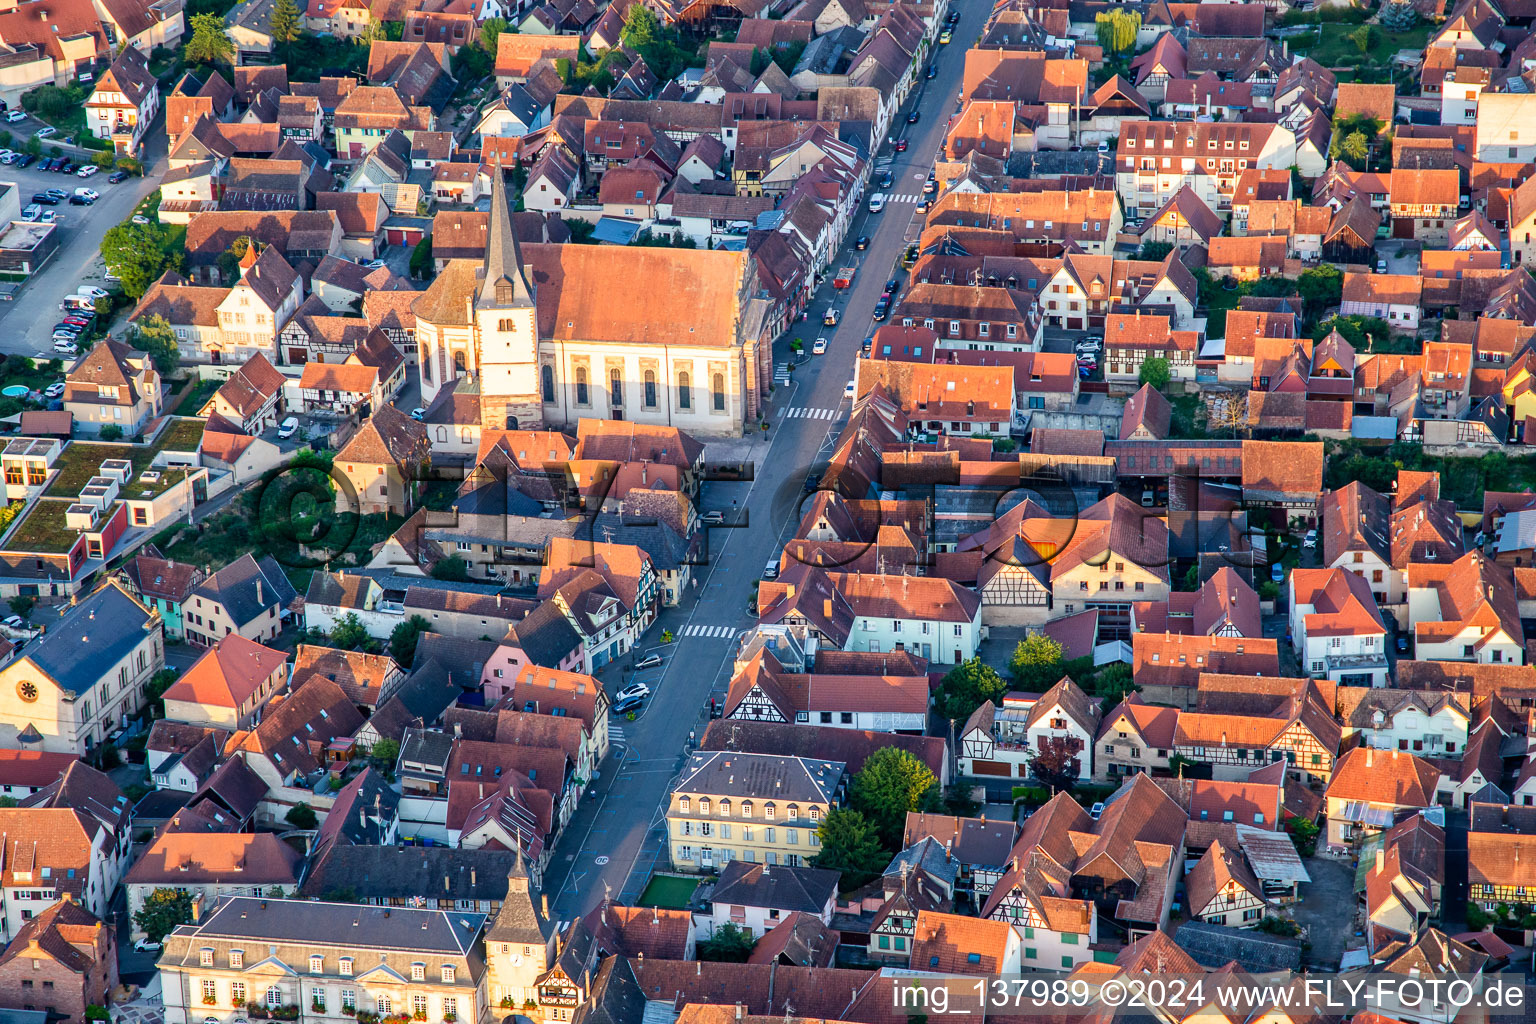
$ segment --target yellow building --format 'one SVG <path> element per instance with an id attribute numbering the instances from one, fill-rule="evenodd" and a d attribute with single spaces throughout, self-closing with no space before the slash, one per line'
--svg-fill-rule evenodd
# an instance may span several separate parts
<path id="1" fill-rule="evenodd" d="M 701 751 L 693 754 L 670 795 L 667 813 L 669 845 L 674 870 L 710 872 L 734 859 L 755 863 L 798 866 L 810 862 L 819 852 L 818 827 L 829 811 L 839 805 L 844 794 L 844 763 L 774 754 L 759 754 L 730 751 Z"/>

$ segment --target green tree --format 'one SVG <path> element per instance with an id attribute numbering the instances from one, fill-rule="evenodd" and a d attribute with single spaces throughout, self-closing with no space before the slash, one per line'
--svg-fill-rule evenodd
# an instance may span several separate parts
<path id="1" fill-rule="evenodd" d="M 254 243 L 253 239 L 247 235 L 241 235 L 233 239 L 229 247 L 215 259 L 220 275 L 220 280 L 226 284 L 231 284 L 239 278 L 239 264 Z"/>
<path id="2" fill-rule="evenodd" d="M 1380 33 L 1374 26 L 1366 25 L 1361 25 L 1348 34 L 1347 38 L 1364 54 L 1370 51 L 1379 41 Z"/>
<path id="3" fill-rule="evenodd" d="M 1014 683 L 1022 688 L 1030 690 L 1044 690 L 1055 684 L 1064 673 L 1063 662 L 1063 647 L 1059 642 L 1040 632 L 1032 630 L 1018 643 L 1010 659 L 1009 671 Z"/>
<path id="4" fill-rule="evenodd" d="M 216 13 L 193 14 L 188 21 L 191 32 L 183 51 L 184 60 L 190 64 L 214 64 L 231 65 L 234 57 L 234 45 L 225 31 L 223 19 Z"/>
<path id="5" fill-rule="evenodd" d="M 981 661 L 979 657 L 973 657 L 950 670 L 941 681 L 939 707 L 943 716 L 959 724 L 965 722 L 983 703 L 1000 700 L 1007 691 L 1007 685 L 995 670 Z"/>
<path id="6" fill-rule="evenodd" d="M 1379 9 L 1379 20 L 1382 26 L 1391 31 L 1401 32 L 1414 28 L 1419 22 L 1419 15 L 1414 4 L 1405 0 L 1386 0 Z"/>
<path id="7" fill-rule="evenodd" d="M 1298 293 L 1302 297 L 1307 317 L 1314 319 L 1327 309 L 1340 303 L 1342 298 L 1342 273 L 1337 266 L 1331 263 L 1322 263 L 1303 271 L 1297 278 Z"/>
<path id="8" fill-rule="evenodd" d="M 1341 144 L 1341 154 L 1353 165 L 1358 169 L 1363 169 L 1369 157 L 1369 141 L 1364 133 L 1359 131 L 1355 131 L 1345 136 Z"/>
<path id="9" fill-rule="evenodd" d="M 155 223 L 137 224 L 127 221 L 110 228 L 102 238 L 100 249 L 105 264 L 119 279 L 127 296 L 135 301 L 140 298 L 167 268 L 168 258 L 165 249 L 165 230 Z"/>
<path id="10" fill-rule="evenodd" d="M 698 943 L 696 947 L 697 960 L 707 961 L 745 963 L 757 943 L 750 930 L 728 923 L 715 930 L 711 938 Z"/>
<path id="11" fill-rule="evenodd" d="M 1139 12 L 1116 9 L 1108 12 L 1101 12 L 1096 15 L 1095 26 L 1097 39 L 1107 55 L 1113 56 L 1134 49 L 1141 22 L 1141 16 Z"/>
<path id="12" fill-rule="evenodd" d="M 179 349 L 174 331 L 165 318 L 158 314 L 151 314 L 131 324 L 126 334 L 129 344 L 135 349 L 149 353 L 157 369 L 165 374 L 175 370 L 179 363 Z"/>
<path id="13" fill-rule="evenodd" d="M 866 760 L 863 767 L 851 782 L 850 806 L 864 815 L 875 827 L 886 849 L 899 849 L 907 812 L 934 810 L 939 806 L 939 781 L 925 763 L 910 752 L 894 747 L 886 747 L 877 751 Z"/>
<path id="14" fill-rule="evenodd" d="M 152 717 L 157 719 L 165 717 L 163 701 L 164 694 L 179 677 L 179 672 L 173 668 L 165 668 L 155 673 L 147 683 L 145 689 L 145 697 L 150 709 Z"/>
<path id="15" fill-rule="evenodd" d="M 570 244 L 594 244 L 595 225 L 587 220 L 573 219 L 565 222 L 570 232 Z"/>
<path id="16" fill-rule="evenodd" d="M 29 617 L 35 605 L 35 598 L 25 595 L 18 595 L 9 599 L 8 604 L 12 613 L 24 619 Z M 10 505 L 6 505 L 6 511 L 10 510 Z"/>
<path id="17" fill-rule="evenodd" d="M 308 803 L 302 802 L 289 809 L 285 816 L 285 820 L 296 829 L 305 830 L 314 829 L 317 825 L 318 820 L 315 812 Z"/>
<path id="18" fill-rule="evenodd" d="M 369 751 L 369 758 L 373 765 L 385 774 L 387 778 L 393 779 L 394 769 L 400 755 L 400 746 L 398 742 L 390 738 L 385 737 L 374 743 Z"/>
<path id="19" fill-rule="evenodd" d="M 115 423 L 110 423 L 103 426 L 99 433 L 100 440 L 107 442 L 114 442 L 120 440 L 124 434 L 123 428 Z"/>
<path id="20" fill-rule="evenodd" d="M 1139 370 L 1139 382 L 1144 385 L 1151 385 L 1155 390 L 1162 391 L 1166 389 L 1171 379 L 1171 374 L 1168 361 L 1165 357 L 1157 356 L 1145 358 Z"/>
<path id="21" fill-rule="evenodd" d="M 424 280 L 432 275 L 434 264 L 431 239 L 430 235 L 425 235 L 412 250 L 409 262 L 409 273 L 413 278 Z"/>
<path id="22" fill-rule="evenodd" d="M 299 39 L 303 31 L 303 24 L 294 0 L 276 0 L 269 16 L 268 25 L 275 43 L 287 47 Z"/>
<path id="23" fill-rule="evenodd" d="M 398 624 L 392 631 L 389 643 L 391 656 L 398 663 L 407 668 L 412 667 L 415 652 L 421 633 L 430 629 L 430 623 L 421 615 L 412 615 L 410 618 Z"/>
<path id="24" fill-rule="evenodd" d="M 336 621 L 329 634 L 332 643 L 337 647 L 346 650 L 361 650 L 370 645 L 372 640 L 360 618 L 354 612 L 349 612 Z"/>
<path id="25" fill-rule="evenodd" d="M 497 52 L 499 41 L 499 36 L 504 32 L 512 30 L 505 18 L 494 17 L 486 20 L 480 25 L 479 40 L 482 49 L 493 55 Z"/>
<path id="26" fill-rule="evenodd" d="M 430 574 L 434 579 L 456 582 L 468 582 L 468 563 L 461 557 L 454 555 L 440 560 L 431 567 Z"/>
<path id="27" fill-rule="evenodd" d="M 143 906 L 134 916 L 134 921 L 138 928 L 146 933 L 146 938 L 152 942 L 159 942 L 177 926 L 191 922 L 192 906 L 192 895 L 188 892 L 180 892 L 172 888 L 155 888 L 145 899 Z"/>
<path id="28" fill-rule="evenodd" d="M 879 836 L 874 826 L 860 811 L 841 808 L 831 810 L 817 829 L 820 849 L 815 862 L 817 867 L 841 872 L 840 888 L 845 891 L 857 889 L 880 875 L 890 860 L 890 856 L 881 846 Z"/>
<path id="29" fill-rule="evenodd" d="M 1144 241 L 1140 247 L 1137 258 L 1144 261 L 1161 261 L 1175 248 L 1170 242 Z"/>
<path id="30" fill-rule="evenodd" d="M 621 43 L 625 46 L 637 49 L 655 43 L 660 39 L 662 30 L 654 12 L 644 4 L 636 4 L 631 6 L 625 18 L 625 23 L 621 31 Z"/>
<path id="31" fill-rule="evenodd" d="M 494 66 L 494 56 L 477 45 L 466 45 L 460 47 L 452 60 L 452 72 L 454 77 L 461 82 L 472 82 L 480 80 L 490 74 Z"/>
<path id="32" fill-rule="evenodd" d="M 118 156 L 115 161 L 115 165 L 116 169 L 138 177 L 143 175 L 143 165 L 138 159 L 127 156 Z"/>
<path id="33" fill-rule="evenodd" d="M 30 95 L 32 102 L 32 110 L 45 120 L 54 121 L 66 116 L 74 106 L 65 90 L 54 85 L 47 85 L 36 88 Z"/>
<path id="34" fill-rule="evenodd" d="M 28 138 L 23 148 L 27 154 L 36 157 L 40 155 L 42 151 L 42 141 L 35 136 Z"/>

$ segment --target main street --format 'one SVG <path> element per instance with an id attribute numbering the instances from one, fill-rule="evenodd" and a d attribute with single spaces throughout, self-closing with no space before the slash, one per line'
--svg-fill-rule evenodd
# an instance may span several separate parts
<path id="1" fill-rule="evenodd" d="M 941 145 L 962 81 L 965 49 L 981 30 L 987 5 L 965 3 L 951 45 L 933 48 L 939 71 L 933 80 L 921 79 L 890 131 L 909 140 L 906 153 L 892 153 L 884 138 L 875 140 L 882 167 L 888 159 L 894 180 L 884 212 L 870 215 L 864 203 L 830 269 L 857 264 L 853 287 L 835 292 L 830 275 L 809 309 L 809 319 L 788 335 L 802 337 L 807 352 L 815 336 L 828 337 L 828 353 L 800 363 L 789 386 L 778 386 L 769 411 L 770 443 L 752 481 L 707 483 L 701 501 L 702 511 L 723 510 L 728 517 L 744 512 L 746 528 L 710 530 L 708 564 L 695 567 L 697 582 L 681 608 L 665 610 L 646 638 L 651 644 L 667 628 L 678 640 L 657 650 L 666 659 L 659 669 L 613 672 L 609 690 L 637 678 L 654 691 L 634 722 L 615 715 L 610 724 L 614 750 L 559 841 L 543 880 L 554 918 L 564 921 L 582 915 L 607 894 L 631 903 L 638 898 L 652 870 L 668 868 L 663 815 L 670 786 L 708 722 L 710 698 L 723 699 L 739 635 L 752 624 L 748 603 L 767 563 L 778 558 L 785 538 L 799 518 L 805 477 L 846 421 L 850 404 L 843 394 L 863 340 L 874 331 L 873 308 L 904 250 L 919 195 Z M 823 312 L 834 304 L 843 314 L 836 330 L 820 328 Z M 776 365 L 790 359 L 786 337 L 775 352 Z M 866 252 L 854 251 L 854 240 L 864 234 L 871 238 Z M 906 114 L 915 104 L 921 113 L 918 124 L 906 124 Z"/>

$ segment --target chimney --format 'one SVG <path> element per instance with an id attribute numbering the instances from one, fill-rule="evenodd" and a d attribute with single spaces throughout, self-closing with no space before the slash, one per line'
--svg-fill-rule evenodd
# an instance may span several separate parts
<path id="1" fill-rule="evenodd" d="M 1384 850 L 1378 846 L 1375 852 L 1375 869 L 1378 874 L 1384 869 Z"/>

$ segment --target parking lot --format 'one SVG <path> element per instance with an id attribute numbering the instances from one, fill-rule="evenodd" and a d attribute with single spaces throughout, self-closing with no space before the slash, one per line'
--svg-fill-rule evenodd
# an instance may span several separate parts
<path id="1" fill-rule="evenodd" d="M 66 201 L 52 208 L 59 220 L 59 247 L 44 268 L 24 284 L 12 302 L 0 302 L 0 351 L 46 358 L 52 358 L 52 326 L 60 320 L 58 304 L 81 284 L 104 285 L 104 269 L 98 255 L 104 233 L 130 215 L 135 205 L 158 186 L 158 179 L 131 177 L 119 184 L 107 184 L 108 172 L 103 171 L 86 179 L 40 170 L 55 144 L 67 155 L 78 153 L 56 138 L 44 139 L 43 156 L 28 168 L 0 165 L 0 183 L 16 183 L 20 207 L 25 210 L 34 194 L 53 188 L 71 193 L 80 185 L 94 189 L 102 196 L 92 207 L 70 206 Z M 41 125 L 30 117 L 15 123 L 0 120 L 0 126 L 13 134 L 10 149 L 18 151 Z M 163 132 L 152 127 L 145 137 L 163 153 Z M 146 167 L 153 166 L 158 157 L 152 153 L 143 157 Z"/>

